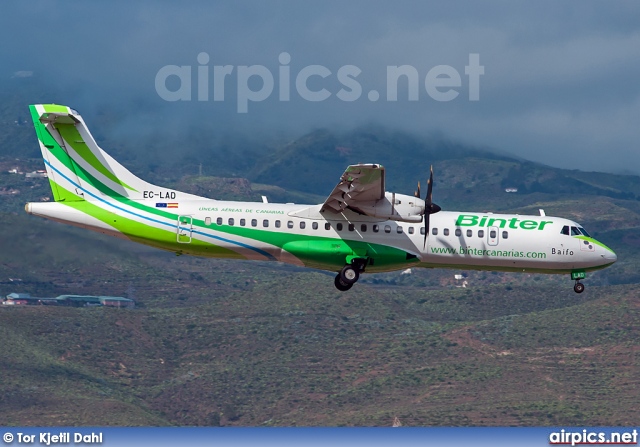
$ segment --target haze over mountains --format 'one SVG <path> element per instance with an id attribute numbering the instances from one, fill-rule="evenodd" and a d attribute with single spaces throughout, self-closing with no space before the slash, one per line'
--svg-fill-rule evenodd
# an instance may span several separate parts
<path id="1" fill-rule="evenodd" d="M 422 136 L 373 124 L 345 130 L 317 129 L 302 135 L 216 133 L 209 127 L 184 126 L 174 127 L 172 120 L 150 124 L 144 112 L 132 120 L 133 111 L 102 108 L 97 103 L 85 117 L 92 132 L 103 148 L 139 175 L 151 179 L 173 179 L 202 172 L 207 176 L 244 177 L 256 183 L 276 185 L 287 189 L 323 196 L 329 192 L 347 165 L 360 162 L 380 163 L 387 168 L 387 189 L 408 193 L 414 190 L 418 180 L 424 184 L 430 164 L 436 166 L 436 183 L 441 194 L 472 188 L 481 183 L 487 192 L 498 193 L 498 188 L 515 187 L 522 193 L 572 193 L 634 199 L 640 194 L 640 182 L 637 176 L 587 173 L 533 163 L 505 152 L 458 143 L 455 138 L 439 134 Z M 27 106 L 39 102 L 64 102 L 65 92 L 60 89 L 48 90 L 48 84 L 37 77 L 1 79 L 3 87 L 0 97 L 0 156 L 28 158 L 39 158 L 40 154 Z M 478 159 L 486 160 L 476 166 L 469 178 L 455 174 L 445 177 L 438 174 L 438 165 L 460 171 L 466 170 L 465 163 L 476 164 Z"/>

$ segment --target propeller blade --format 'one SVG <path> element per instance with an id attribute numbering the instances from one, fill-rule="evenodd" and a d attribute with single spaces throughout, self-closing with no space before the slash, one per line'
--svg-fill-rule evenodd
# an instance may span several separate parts
<path id="1" fill-rule="evenodd" d="M 421 194 L 421 190 L 420 181 L 418 181 L 417 189 L 414 194 L 414 195 L 416 198 L 420 198 Z"/>
<path id="2" fill-rule="evenodd" d="M 424 217 L 424 248 L 426 248 L 426 243 L 427 239 L 430 229 L 430 215 L 439 212 L 442 208 L 438 205 L 433 203 L 432 199 L 433 187 L 433 167 L 431 164 L 430 171 L 430 175 L 428 180 L 428 184 L 427 193 L 425 197 L 425 205 L 423 217 Z"/>
<path id="3" fill-rule="evenodd" d="M 427 249 L 426 248 L 427 237 L 429 233 L 429 227 L 430 215 L 429 213 L 425 213 L 424 218 L 425 225 L 424 240 L 423 249 Z"/>
<path id="4" fill-rule="evenodd" d="M 428 185 L 427 194 L 425 199 L 425 203 L 432 204 L 432 199 L 433 179 L 433 168 L 431 164 L 430 173 L 430 177 L 428 181 Z"/>

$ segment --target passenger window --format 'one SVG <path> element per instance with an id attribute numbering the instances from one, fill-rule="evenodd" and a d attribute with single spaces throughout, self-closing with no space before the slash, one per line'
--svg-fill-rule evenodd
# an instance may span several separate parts
<path id="1" fill-rule="evenodd" d="M 294 225 L 293 221 L 288 221 L 287 223 L 287 227 L 290 229 L 291 229 L 295 226 Z"/>
<path id="2" fill-rule="evenodd" d="M 447 228 L 446 227 L 443 231 L 444 236 L 449 236 L 449 229 Z"/>
<path id="3" fill-rule="evenodd" d="M 467 237 L 472 237 L 473 233 L 472 230 L 468 229 L 466 232 Z"/>
<path id="4" fill-rule="evenodd" d="M 336 227 L 338 231 L 342 231 L 343 227 L 343 224 L 342 223 L 338 223 L 337 222 Z"/>
<path id="5" fill-rule="evenodd" d="M 502 238 L 504 239 L 508 239 L 508 233 L 507 231 L 503 231 L 502 234 Z"/>
<path id="6" fill-rule="evenodd" d="M 269 222 L 266 218 L 264 221 L 263 219 L 263 227 L 269 227 Z"/>
<path id="7" fill-rule="evenodd" d="M 331 228 L 331 224 L 329 223 L 325 223 L 324 227 L 326 231 L 327 230 L 330 230 Z"/>
<path id="8" fill-rule="evenodd" d="M 350 231 L 354 231 L 355 229 L 355 225 L 350 223 L 349 225 L 348 223 L 348 230 Z"/>
<path id="9" fill-rule="evenodd" d="M 317 230 L 318 228 L 318 224 L 317 222 L 313 222 L 312 224 L 312 228 L 313 230 Z"/>
<path id="10" fill-rule="evenodd" d="M 300 229 L 305 229 L 306 227 L 306 222 L 302 221 L 300 223 Z"/>
<path id="11" fill-rule="evenodd" d="M 436 236 L 438 233 L 438 229 L 434 227 L 433 229 L 432 227 L 432 235 Z"/>
<path id="12" fill-rule="evenodd" d="M 484 230 L 478 230 L 478 236 L 479 238 L 483 238 L 484 236 Z"/>
<path id="13" fill-rule="evenodd" d="M 391 231 L 391 227 L 389 225 L 385 225 L 384 229 L 385 233 L 390 233 Z"/>
<path id="14" fill-rule="evenodd" d="M 235 222 L 234 223 L 234 218 L 229 218 L 228 220 L 228 224 L 231 226 L 233 226 Z"/>
<path id="15" fill-rule="evenodd" d="M 366 224 L 362 224 L 361 227 L 361 232 L 366 232 L 367 230 L 367 226 Z"/>
<path id="16" fill-rule="evenodd" d="M 420 233 L 421 235 L 425 235 L 425 227 L 421 227 L 420 229 Z M 436 230 L 436 235 L 437 233 L 437 228 Z"/>
<path id="17" fill-rule="evenodd" d="M 379 225 L 375 224 L 374 224 L 372 228 L 373 232 L 375 232 L 375 233 L 379 232 Z"/>
<path id="18" fill-rule="evenodd" d="M 398 234 L 402 234 L 403 232 L 403 227 L 401 226 L 397 226 L 397 232 Z"/>
<path id="19" fill-rule="evenodd" d="M 569 235 L 570 234 L 569 231 L 569 226 L 565 226 L 567 225 L 563 226 L 562 231 L 561 229 L 561 234 L 565 235 Z"/>
<path id="20" fill-rule="evenodd" d="M 280 228 L 281 226 L 281 222 L 280 220 L 276 220 L 275 222 L 275 226 L 276 228 Z"/>
<path id="21" fill-rule="evenodd" d="M 243 228 L 246 224 L 246 220 L 244 219 L 240 219 L 240 226 L 243 226 Z"/>
<path id="22" fill-rule="evenodd" d="M 210 217 L 206 217 L 205 220 L 205 225 L 209 226 L 210 224 L 211 226 L 211 219 Z"/>
<path id="23" fill-rule="evenodd" d="M 251 226 L 253 227 L 257 227 L 257 219 L 252 219 L 251 222 Z"/>
<path id="24" fill-rule="evenodd" d="M 220 217 L 216 219 L 217 226 L 218 225 L 222 225 L 223 223 L 223 219 Z"/>
<path id="25" fill-rule="evenodd" d="M 497 236 L 497 232 L 495 230 L 491 230 L 490 233 L 490 238 L 495 239 Z"/>
<path id="26" fill-rule="evenodd" d="M 414 234 L 414 227 L 409 227 L 408 232 L 410 234 Z"/>
<path id="27" fill-rule="evenodd" d="M 457 228 L 456 230 L 455 228 L 455 236 L 459 237 L 462 234 L 461 229 Z"/>

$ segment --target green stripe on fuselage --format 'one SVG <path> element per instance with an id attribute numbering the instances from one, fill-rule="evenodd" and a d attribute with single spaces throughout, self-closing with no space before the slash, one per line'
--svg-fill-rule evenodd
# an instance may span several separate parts
<path id="1" fill-rule="evenodd" d="M 412 264 L 419 262 L 417 258 L 407 259 L 407 252 L 391 246 L 366 242 L 285 232 L 281 232 L 235 226 L 211 224 L 206 226 L 202 220 L 193 219 L 194 226 L 243 237 L 279 247 L 303 261 L 306 266 L 316 268 L 330 270 L 345 266 L 347 256 L 353 256 L 374 259 L 373 263 L 367 267 L 367 272 L 391 270 L 399 266 Z"/>
<path id="2" fill-rule="evenodd" d="M 81 202 L 67 202 L 63 204 L 94 218 L 112 227 L 126 236 L 133 241 L 172 251 L 179 251 L 195 255 L 228 258 L 243 259 L 247 258 L 232 250 L 207 242 L 193 238 L 189 244 L 178 244 L 177 239 L 177 231 L 160 229 L 152 226 L 104 209 L 98 206 L 93 202 L 83 201 Z"/>
<path id="3" fill-rule="evenodd" d="M 192 223 L 195 231 L 213 231 L 242 237 L 256 241 L 253 245 L 260 249 L 260 243 L 279 247 L 295 256 L 309 267 L 329 269 L 340 268 L 345 264 L 347 256 L 374 258 L 374 264 L 368 267 L 368 271 L 385 271 L 401 265 L 417 263 L 417 258 L 408 259 L 405 251 L 389 246 L 364 242 L 314 236 L 213 224 L 207 225 L 201 219 L 193 219 Z M 176 232 L 159 229 L 139 221 L 134 217 L 124 217 L 123 212 L 103 208 L 100 202 L 81 202 L 67 203 L 68 205 L 113 227 L 133 240 L 169 250 L 204 256 L 245 258 L 231 250 L 193 238 L 189 244 L 177 244 Z M 120 197 L 115 197 L 120 204 L 144 210 L 150 210 L 160 217 L 168 218 L 172 222 L 177 222 L 178 215 L 157 210 L 135 201 Z M 57 185 L 58 189 L 65 190 L 61 186 Z"/>
<path id="4" fill-rule="evenodd" d="M 607 246 L 597 240 L 590 237 L 576 235 L 574 238 L 585 240 L 601 247 L 615 254 L 615 252 Z"/>

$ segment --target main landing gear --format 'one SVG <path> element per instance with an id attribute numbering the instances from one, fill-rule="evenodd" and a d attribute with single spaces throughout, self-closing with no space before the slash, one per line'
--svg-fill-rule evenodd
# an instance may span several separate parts
<path id="1" fill-rule="evenodd" d="M 334 280 L 334 284 L 337 289 L 341 291 L 346 291 L 350 289 L 358 280 L 361 273 L 364 272 L 366 264 L 366 259 L 354 259 L 351 264 L 345 265 L 341 271 L 337 275 Z"/>
<path id="2" fill-rule="evenodd" d="M 585 289 L 585 285 L 578 280 L 576 280 L 575 283 L 574 287 L 574 291 L 577 293 L 582 293 Z"/>

